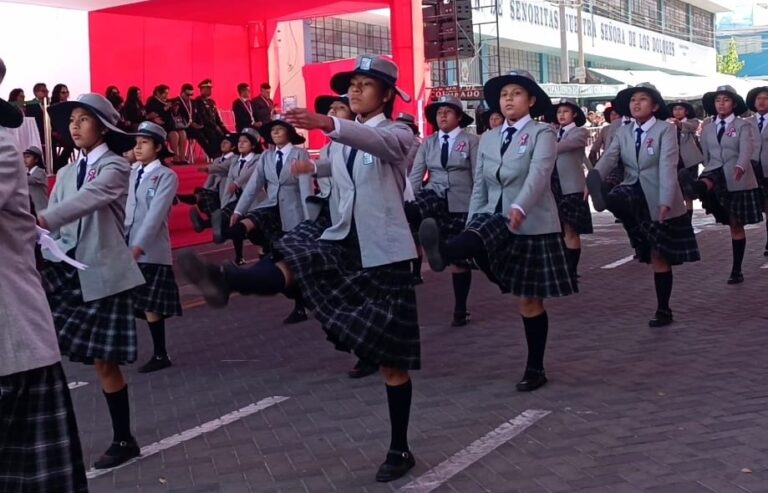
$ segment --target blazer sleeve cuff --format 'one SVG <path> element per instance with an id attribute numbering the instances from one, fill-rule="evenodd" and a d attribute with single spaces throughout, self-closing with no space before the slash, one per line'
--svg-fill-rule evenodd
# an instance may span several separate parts
<path id="1" fill-rule="evenodd" d="M 340 127 L 338 118 L 334 116 L 329 117 L 331 118 L 333 122 L 334 128 L 335 129 L 330 132 L 326 132 L 325 135 L 331 138 L 336 138 L 340 136 Z"/>
<path id="2" fill-rule="evenodd" d="M 523 208 L 523 207 L 518 204 L 513 203 L 511 206 L 512 209 L 515 209 L 519 211 L 524 215 L 522 216 L 528 216 Z"/>

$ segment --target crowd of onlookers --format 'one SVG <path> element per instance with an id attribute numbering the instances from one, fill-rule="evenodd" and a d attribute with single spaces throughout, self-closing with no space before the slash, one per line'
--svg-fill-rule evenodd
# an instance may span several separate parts
<path id="1" fill-rule="evenodd" d="M 198 84 L 198 94 L 195 98 L 195 89 L 191 83 L 183 83 L 177 96 L 173 96 L 169 85 L 161 84 L 153 89 L 152 94 L 145 98 L 140 88 L 135 86 L 129 87 L 124 98 L 118 86 L 109 86 L 104 94 L 121 116 L 119 127 L 129 132 L 135 132 L 141 122 L 148 120 L 163 126 L 168 135 L 168 145 L 174 154 L 173 163 L 186 164 L 192 160 L 192 143 L 196 142 L 207 156 L 212 159 L 220 154 L 219 145 L 224 136 L 232 131 L 225 126 L 216 103 L 212 98 L 213 83 L 211 79 L 205 79 Z M 272 119 L 275 107 L 271 97 L 270 84 L 263 83 L 257 96 L 251 98 L 251 89 L 248 83 L 242 83 L 237 86 L 238 97 L 233 101 L 231 109 L 235 119 L 235 129 L 238 133 L 247 127 L 258 128 Z M 41 141 L 44 145 L 44 103 L 48 97 L 47 105 L 53 105 L 66 101 L 71 97 L 66 84 L 56 84 L 51 95 L 45 83 L 37 83 L 33 88 L 33 99 L 27 100 L 23 89 L 17 88 L 10 92 L 9 101 L 22 109 L 26 116 L 35 118 Z M 53 155 L 53 169 L 57 170 L 69 161 L 74 149 L 67 140 L 53 132 L 52 140 L 55 151 Z"/>

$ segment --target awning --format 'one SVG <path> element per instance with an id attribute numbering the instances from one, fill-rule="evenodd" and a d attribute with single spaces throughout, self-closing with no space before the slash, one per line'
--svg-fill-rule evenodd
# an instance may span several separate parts
<path id="1" fill-rule="evenodd" d="M 540 85 L 551 98 L 562 98 L 566 97 L 579 99 L 602 98 L 607 98 L 612 99 L 621 90 L 628 86 L 624 84 L 564 84 L 544 83 Z"/>

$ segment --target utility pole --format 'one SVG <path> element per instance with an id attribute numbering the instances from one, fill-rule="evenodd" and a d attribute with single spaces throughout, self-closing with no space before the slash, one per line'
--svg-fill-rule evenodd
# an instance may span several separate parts
<path id="1" fill-rule="evenodd" d="M 582 16 L 583 0 L 577 0 L 576 10 L 577 8 L 577 25 L 578 47 L 578 67 L 576 71 L 577 80 L 580 84 L 584 84 L 586 81 L 586 69 L 585 65 L 584 42 L 583 38 L 584 34 Z"/>
<path id="2" fill-rule="evenodd" d="M 570 82 L 568 49 L 567 42 L 565 0 L 561 0 L 558 2 L 559 6 L 560 32 L 561 50 L 561 82 L 566 84 Z"/>

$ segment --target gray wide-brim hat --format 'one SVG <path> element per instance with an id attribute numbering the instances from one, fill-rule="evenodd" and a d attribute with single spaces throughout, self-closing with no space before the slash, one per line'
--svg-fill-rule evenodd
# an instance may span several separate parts
<path id="1" fill-rule="evenodd" d="M 715 115 L 717 112 L 715 108 L 715 100 L 718 95 L 726 95 L 732 98 L 734 102 L 734 115 L 739 116 L 747 111 L 747 106 L 744 100 L 732 86 L 728 85 L 719 86 L 715 91 L 705 93 L 702 98 L 702 104 L 706 113 L 709 115 Z"/>
<path id="2" fill-rule="evenodd" d="M 318 96 L 315 100 L 314 105 L 315 113 L 327 115 L 333 103 L 340 102 L 349 107 L 350 105 L 348 97 L 345 93 L 344 95 L 324 95 Z"/>
<path id="3" fill-rule="evenodd" d="M 96 116 L 108 131 L 105 137 L 105 141 L 110 149 L 114 152 L 121 155 L 134 147 L 136 138 L 131 134 L 125 132 L 117 126 L 121 116 L 114 107 L 104 96 L 94 93 L 80 94 L 75 100 L 63 102 L 53 105 L 48 108 L 53 130 L 74 146 L 69 129 L 69 121 L 72 111 L 76 108 L 83 108 Z"/>
<path id="4" fill-rule="evenodd" d="M 471 117 L 464 111 L 462 103 L 460 99 L 454 96 L 449 95 L 445 95 L 425 107 L 425 115 L 429 123 L 435 127 L 437 127 L 436 117 L 438 109 L 445 106 L 454 109 L 458 114 L 460 118 L 459 126 L 463 128 L 474 122 L 474 119 Z"/>
<path id="5" fill-rule="evenodd" d="M 271 135 L 271 130 L 276 126 L 283 126 L 289 132 L 289 142 L 293 145 L 303 144 L 306 140 L 303 136 L 299 134 L 294 126 L 283 120 L 279 119 L 275 119 L 260 127 L 259 132 L 264 140 L 271 145 L 275 145 Z"/>
<path id="6" fill-rule="evenodd" d="M 750 111 L 757 112 L 757 110 L 755 106 L 755 102 L 758 95 L 762 92 L 768 92 L 768 86 L 761 86 L 751 89 L 748 93 L 746 99 L 746 105 Z"/>
<path id="7" fill-rule="evenodd" d="M 500 108 L 500 95 L 504 86 L 511 84 L 515 84 L 523 87 L 531 96 L 535 96 L 536 100 L 535 104 L 530 109 L 530 116 L 534 118 L 545 115 L 551 110 L 551 102 L 550 98 L 544 90 L 538 84 L 533 77 L 528 71 L 516 69 L 511 71 L 507 74 L 495 77 L 487 81 L 484 86 L 484 95 L 489 108 Z"/>
<path id="8" fill-rule="evenodd" d="M 587 120 L 586 116 L 576 100 L 571 98 L 560 98 L 559 102 L 553 105 L 552 113 L 553 115 L 552 121 L 556 123 L 557 121 L 557 111 L 559 107 L 564 106 L 568 107 L 574 112 L 575 116 L 574 123 L 579 127 L 585 125 Z"/>
<path id="9" fill-rule="evenodd" d="M 419 135 L 420 132 L 418 127 L 414 116 L 408 113 L 400 112 L 394 120 L 399 122 L 404 123 L 410 127 L 414 135 Z"/>
<path id="10" fill-rule="evenodd" d="M 151 138 L 157 143 L 161 144 L 161 149 L 158 155 L 158 159 L 162 160 L 174 156 L 174 154 L 171 150 L 167 148 L 166 142 L 167 138 L 167 132 L 159 125 L 150 121 L 144 121 L 139 126 L 134 136 L 138 137 L 141 136 Z"/>
<path id="11" fill-rule="evenodd" d="M 342 72 L 335 74 L 331 79 L 330 84 L 332 89 L 338 94 L 346 94 L 349 89 L 349 85 L 352 78 L 357 75 L 362 75 L 382 81 L 389 87 L 393 89 L 398 96 L 405 102 L 411 102 L 411 97 L 396 85 L 398 76 L 398 67 L 393 61 L 386 57 L 380 55 L 364 54 L 357 57 L 355 67 L 352 71 Z"/>
<path id="12" fill-rule="evenodd" d="M 16 106 L 1 98 L 0 99 L 0 127 L 11 128 L 17 128 L 22 125 L 24 116 L 22 111 Z M 1 85 L 6 73 L 6 67 L 2 59 L 0 57 L 0 83 Z"/>
<path id="13" fill-rule="evenodd" d="M 685 108 L 686 112 L 686 118 L 695 118 L 695 109 L 692 104 L 685 100 L 679 99 L 668 104 L 668 110 L 671 115 L 675 107 L 679 106 Z"/>
<path id="14" fill-rule="evenodd" d="M 638 92 L 644 92 L 650 95 L 656 105 L 658 105 L 658 110 L 652 115 L 659 120 L 665 120 L 670 117 L 667 105 L 660 93 L 654 85 L 648 82 L 643 82 L 634 86 L 623 89 L 617 95 L 615 99 L 615 109 L 623 116 L 631 116 L 630 103 L 632 96 Z"/>
<path id="15" fill-rule="evenodd" d="M 42 159 L 43 155 L 42 151 L 39 147 L 35 146 L 30 146 L 30 147 L 25 150 L 24 150 L 22 154 L 29 154 L 34 155 Z"/>

